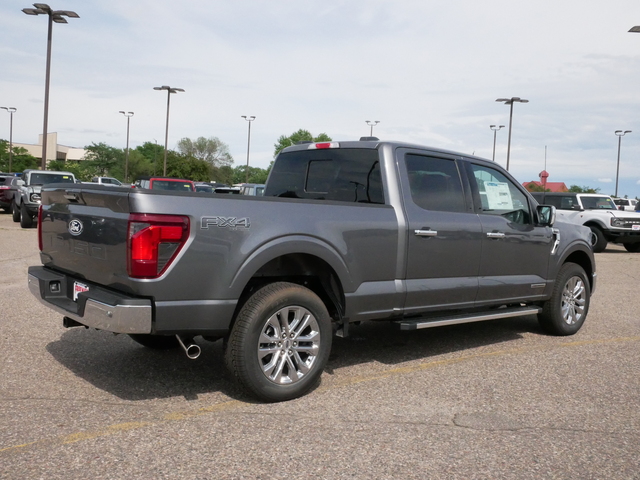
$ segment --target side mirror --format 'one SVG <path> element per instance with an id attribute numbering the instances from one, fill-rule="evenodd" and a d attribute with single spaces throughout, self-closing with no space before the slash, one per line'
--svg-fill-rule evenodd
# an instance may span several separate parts
<path id="1" fill-rule="evenodd" d="M 541 226 L 547 226 L 551 227 L 555 223 L 556 217 L 556 207 L 549 205 L 538 205 L 536 208 L 538 219 L 538 224 Z"/>
<path id="2" fill-rule="evenodd" d="M 21 180 L 17 180 L 16 185 L 19 187 L 21 187 L 25 185 L 25 181 L 20 179 Z"/>

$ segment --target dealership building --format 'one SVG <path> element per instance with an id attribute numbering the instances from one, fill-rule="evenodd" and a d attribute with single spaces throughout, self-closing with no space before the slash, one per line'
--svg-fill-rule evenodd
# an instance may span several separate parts
<path id="1" fill-rule="evenodd" d="M 58 144 L 58 136 L 56 132 L 47 133 L 47 163 L 53 160 L 74 161 L 84 160 L 85 155 L 87 151 L 83 148 L 70 147 L 68 146 Z M 38 140 L 38 144 L 12 143 L 14 147 L 21 147 L 26 149 L 29 154 L 41 160 L 42 158 L 42 144 L 43 135 L 40 133 Z"/>

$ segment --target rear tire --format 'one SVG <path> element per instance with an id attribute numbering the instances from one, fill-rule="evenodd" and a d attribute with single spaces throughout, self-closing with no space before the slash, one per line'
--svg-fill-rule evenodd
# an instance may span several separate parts
<path id="1" fill-rule="evenodd" d="M 179 344 L 175 335 L 161 335 L 139 334 L 129 334 L 129 337 L 137 343 L 145 347 L 156 350 L 166 350 L 176 348 Z"/>
<path id="2" fill-rule="evenodd" d="M 33 225 L 33 219 L 28 211 L 26 207 L 23 202 L 20 208 L 20 224 L 22 228 L 31 228 Z"/>
<path id="3" fill-rule="evenodd" d="M 606 248 L 608 242 L 602 231 L 597 227 L 590 227 L 594 237 L 592 241 L 592 246 L 594 253 L 599 253 L 603 252 Z"/>
<path id="4" fill-rule="evenodd" d="M 538 316 L 539 324 L 550 334 L 561 336 L 573 335 L 580 330 L 587 316 L 590 302 L 590 286 L 584 269 L 579 265 L 572 263 L 566 263 L 560 270 L 556 280 L 551 298 L 544 303 L 542 312 Z"/>
<path id="5" fill-rule="evenodd" d="M 11 203 L 11 210 L 13 222 L 17 223 L 20 222 L 20 212 L 15 202 L 15 201 Z"/>
<path id="6" fill-rule="evenodd" d="M 640 252 L 640 242 L 636 242 L 638 243 L 627 243 L 623 244 L 624 248 L 629 252 L 634 253 Z"/>
<path id="7" fill-rule="evenodd" d="M 284 401 L 302 396 L 316 386 L 329 357 L 333 333 L 330 317 L 325 305 L 314 292 L 297 284 L 278 282 L 262 287 L 248 299 L 239 312 L 226 345 L 225 362 L 236 379 L 252 394 L 262 400 L 271 402 Z"/>

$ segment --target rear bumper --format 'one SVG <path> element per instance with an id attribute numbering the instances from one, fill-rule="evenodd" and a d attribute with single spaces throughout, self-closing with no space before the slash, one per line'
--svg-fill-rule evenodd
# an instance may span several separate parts
<path id="1" fill-rule="evenodd" d="M 133 334 L 149 334 L 152 330 L 152 321 L 153 315 L 151 300 L 132 297 L 93 285 L 89 285 L 89 291 L 78 294 L 77 302 L 72 299 L 74 281 L 72 277 L 49 270 L 41 266 L 34 266 L 28 268 L 28 285 L 32 294 L 46 306 L 69 318 L 85 326 L 116 333 Z"/>

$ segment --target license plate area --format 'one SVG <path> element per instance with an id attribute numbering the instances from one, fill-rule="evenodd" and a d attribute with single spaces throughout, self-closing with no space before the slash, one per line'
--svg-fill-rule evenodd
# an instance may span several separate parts
<path id="1" fill-rule="evenodd" d="M 89 291 L 89 287 L 87 285 L 80 282 L 74 281 L 73 288 L 73 301 L 77 303 L 78 296 L 80 293 Z"/>

